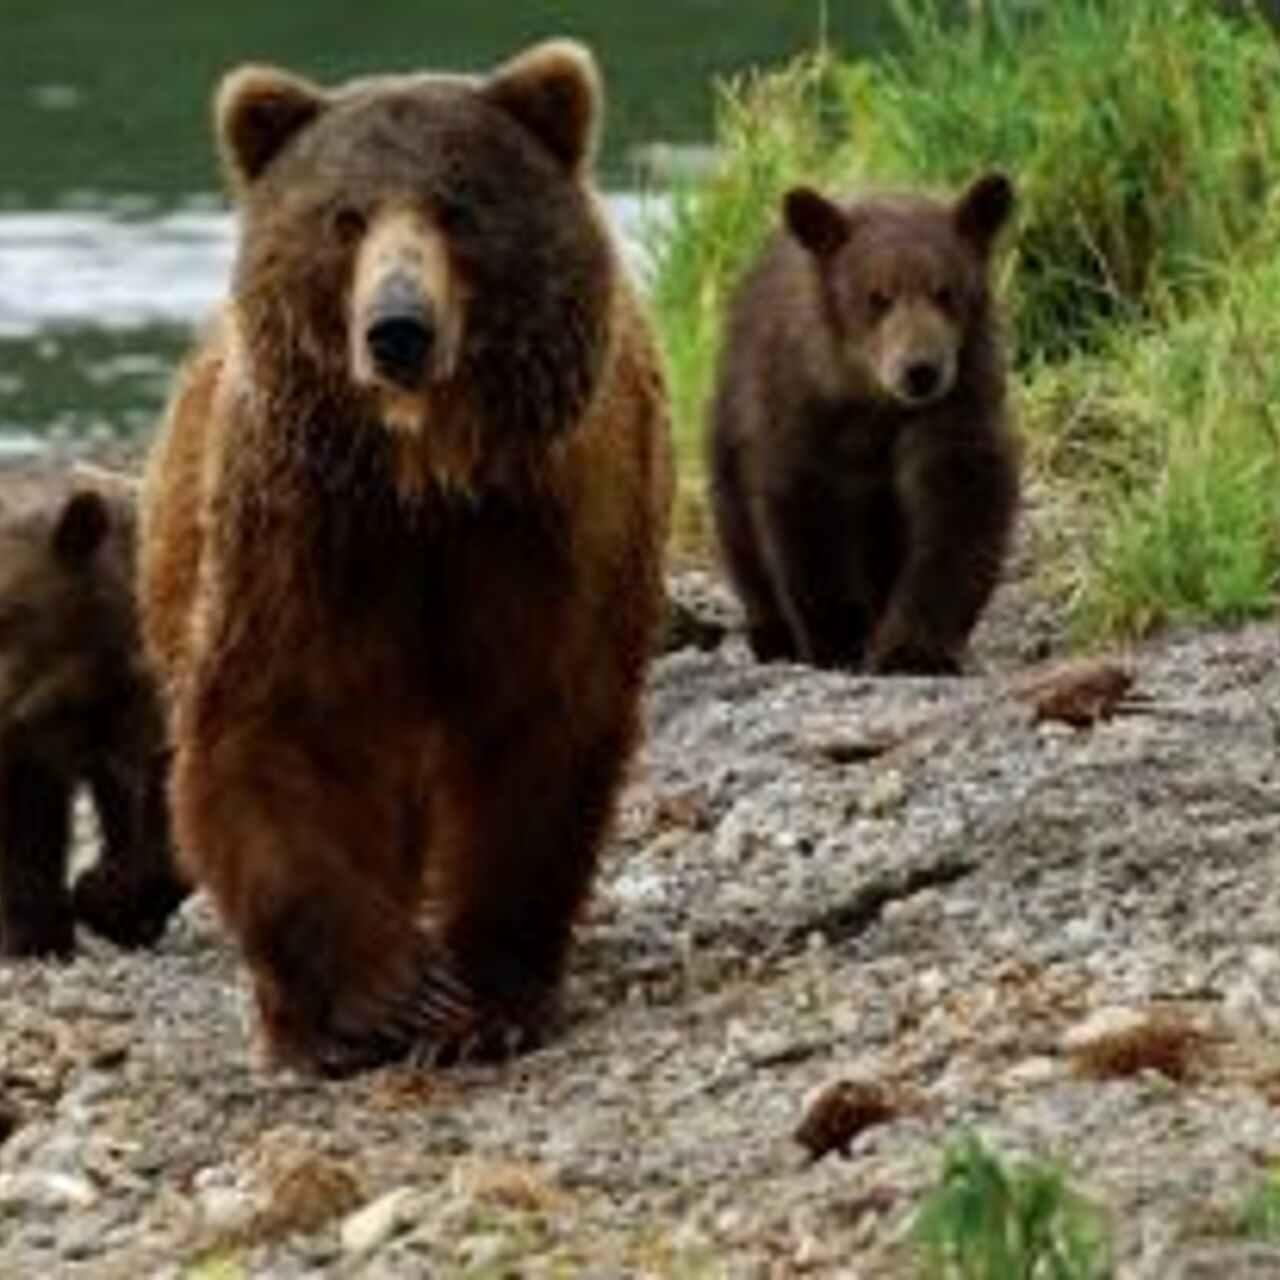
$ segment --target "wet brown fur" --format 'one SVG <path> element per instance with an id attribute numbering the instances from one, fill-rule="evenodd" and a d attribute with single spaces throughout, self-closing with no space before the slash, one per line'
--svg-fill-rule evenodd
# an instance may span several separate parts
<path id="1" fill-rule="evenodd" d="M 165 759 L 160 711 L 142 659 L 132 586 L 133 520 L 130 500 L 87 489 L 58 490 L 6 509 L 0 519 L 0 954 L 11 956 L 69 955 L 77 921 L 123 946 L 143 946 L 155 942 L 186 890 L 173 870 L 164 792 Z M 72 796 L 86 788 L 99 822 L 102 845 L 98 860 L 68 885 Z"/>
<path id="2" fill-rule="evenodd" d="M 986 175 L 951 204 L 920 196 L 872 196 L 840 207 L 805 189 L 792 194 L 787 206 L 788 227 L 777 232 L 733 299 L 713 416 L 711 439 L 711 499 L 724 562 L 746 610 L 751 644 L 758 657 L 885 672 L 951 672 L 959 669 L 970 633 L 997 582 L 1017 503 L 1017 451 L 1006 414 L 1004 363 L 988 276 L 992 244 L 1012 204 L 1011 190 L 1000 175 Z M 915 361 L 930 363 L 953 379 L 927 404 L 904 401 L 905 377 Z"/>
<path id="3" fill-rule="evenodd" d="M 186 864 L 213 895 L 252 968 L 263 1026 L 276 1061 L 337 1074 L 408 1054 L 436 1056 L 509 1047 L 543 1030 L 637 729 L 641 684 L 660 605 L 661 557 L 670 487 L 664 386 L 647 324 L 624 280 L 585 179 L 594 99 L 574 135 L 556 112 L 596 89 L 583 55 L 556 45 L 535 50 L 489 81 L 409 80 L 366 83 L 327 97 L 317 119 L 296 101 L 285 111 L 314 122 L 280 143 L 270 117 L 249 124 L 223 91 L 223 136 L 234 167 L 245 154 L 242 243 L 228 309 L 181 374 L 147 477 L 142 565 L 145 634 L 171 700 L 175 828 Z M 349 292 L 360 229 L 377 222 L 379 201 L 414 201 L 443 236 L 468 298 L 454 374 L 423 388 L 410 412 L 352 376 Z M 243 73 L 237 92 L 288 93 L 266 72 Z"/>

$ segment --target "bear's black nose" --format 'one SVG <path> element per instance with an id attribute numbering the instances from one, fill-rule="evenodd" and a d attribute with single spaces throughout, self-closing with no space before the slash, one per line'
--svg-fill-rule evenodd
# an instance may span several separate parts
<path id="1" fill-rule="evenodd" d="M 380 305 L 369 318 L 365 333 L 365 341 L 376 372 L 388 381 L 410 391 L 422 385 L 434 349 L 436 337 L 434 318 L 428 305 L 416 298 L 403 298 Z"/>
<path id="2" fill-rule="evenodd" d="M 903 387 L 909 399 L 922 401 L 932 398 L 941 389 L 942 371 L 938 365 L 925 361 L 913 363 L 906 368 L 902 381 Z"/>

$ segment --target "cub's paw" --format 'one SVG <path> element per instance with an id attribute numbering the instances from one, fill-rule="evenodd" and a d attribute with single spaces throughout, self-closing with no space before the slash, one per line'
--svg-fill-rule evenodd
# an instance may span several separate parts
<path id="1" fill-rule="evenodd" d="M 904 642 L 877 651 L 871 663 L 872 673 L 883 675 L 955 676 L 961 674 L 961 663 L 955 655 L 923 644 Z"/>
<path id="2" fill-rule="evenodd" d="M 72 956 L 75 948 L 74 923 L 70 911 L 54 909 L 12 916 L 0 922 L 0 957 L 11 959 L 66 959 Z"/>
<path id="3" fill-rule="evenodd" d="M 163 934 L 169 918 L 186 896 L 186 888 L 166 877 L 131 877 L 106 864 L 99 864 L 82 873 L 75 882 L 72 894 L 72 904 L 75 917 L 100 936 L 125 949 L 138 949 L 153 946 Z"/>
<path id="4" fill-rule="evenodd" d="M 782 620 L 750 623 L 747 629 L 747 641 L 754 658 L 761 663 L 799 661 L 799 650 L 788 626 Z"/>

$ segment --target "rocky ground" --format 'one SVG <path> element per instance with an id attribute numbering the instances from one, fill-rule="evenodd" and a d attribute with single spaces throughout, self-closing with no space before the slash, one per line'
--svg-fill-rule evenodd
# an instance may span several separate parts
<path id="1" fill-rule="evenodd" d="M 88 941 L 75 964 L 0 967 L 0 1276 L 792 1276 L 905 1277 L 917 1274 L 905 1230 L 951 1136 L 971 1128 L 1007 1154 L 1058 1157 L 1109 1217 L 1124 1278 L 1280 1276 L 1280 1254 L 1236 1237 L 1235 1208 L 1280 1149 L 1280 638 L 1273 627 L 1169 638 L 1127 655 L 1135 683 L 1094 727 L 1070 727 L 1028 663 L 1059 644 L 1054 615 L 1015 588 L 994 611 L 978 653 L 987 673 L 950 681 L 868 680 L 751 664 L 733 637 L 713 651 L 682 647 L 656 664 L 649 703 L 650 732 L 573 966 L 567 1029 L 551 1046 L 509 1065 L 429 1074 L 395 1070 L 332 1086 L 263 1073 L 255 1058 L 237 963 L 203 902 L 190 903 L 156 954 L 129 957 Z M 821 1091 L 843 1081 L 871 1103 L 845 1153 L 813 1159 L 794 1134 Z M 704 617 L 708 587 L 685 583 Z"/>

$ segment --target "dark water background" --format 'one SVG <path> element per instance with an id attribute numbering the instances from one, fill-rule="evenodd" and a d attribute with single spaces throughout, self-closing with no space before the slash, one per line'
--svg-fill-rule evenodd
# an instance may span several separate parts
<path id="1" fill-rule="evenodd" d="M 652 143 L 697 144 L 710 140 L 715 79 L 782 60 L 826 38 L 840 50 L 871 51 L 886 39 L 888 3 L 876 0 L 462 0 L 0 0 L 0 390 L 0 448 L 24 449 L 33 437 L 115 436 L 145 430 L 157 411 L 173 360 L 221 288 L 229 250 L 229 232 L 208 135 L 209 95 L 220 72 L 241 60 L 273 61 L 324 81 L 377 71 L 433 68 L 478 71 L 537 38 L 566 33 L 591 42 L 603 65 L 610 99 L 602 170 L 611 189 L 633 193 L 646 181 L 638 158 Z M 638 206 L 629 199 L 618 206 L 634 228 Z"/>

